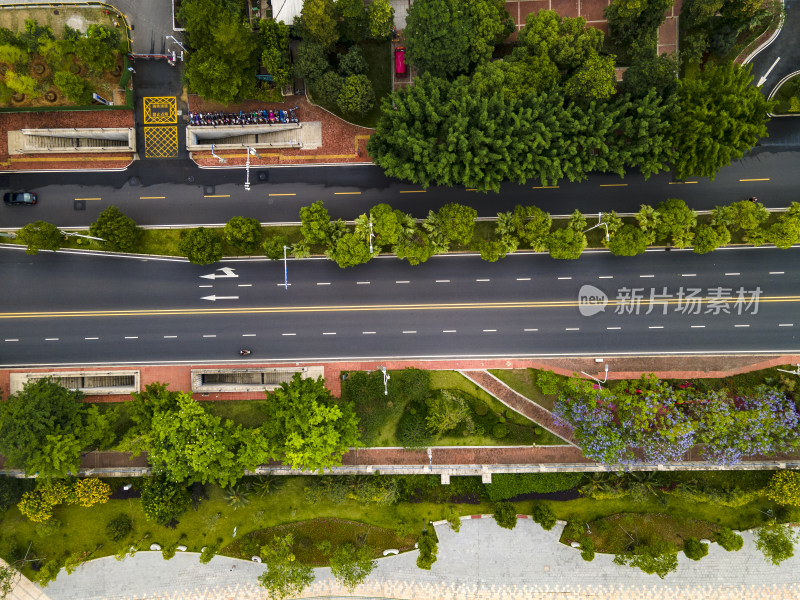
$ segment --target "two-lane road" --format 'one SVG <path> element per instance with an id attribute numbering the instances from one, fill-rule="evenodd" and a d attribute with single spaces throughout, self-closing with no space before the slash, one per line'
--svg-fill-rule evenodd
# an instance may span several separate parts
<path id="1" fill-rule="evenodd" d="M 605 252 L 589 253 L 576 262 L 555 261 L 545 255 L 518 254 L 491 265 L 474 256 L 442 256 L 414 268 L 394 258 L 382 258 L 346 271 L 325 260 L 288 261 L 290 289 L 284 289 L 283 262 L 230 261 L 204 268 L 180 262 L 91 257 L 45 253 L 32 258 L 12 249 L 0 252 L 6 300 L 0 319 L 0 365 L 122 363 L 236 360 L 238 348 L 252 347 L 254 360 L 470 356 L 505 356 L 760 352 L 798 352 L 800 294 L 799 250 L 737 249 L 700 256 L 685 251 L 653 252 L 634 258 L 615 257 Z"/>

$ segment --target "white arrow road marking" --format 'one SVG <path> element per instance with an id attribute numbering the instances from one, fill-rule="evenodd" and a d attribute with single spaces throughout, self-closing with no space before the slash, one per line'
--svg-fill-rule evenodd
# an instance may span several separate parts
<path id="1" fill-rule="evenodd" d="M 213 295 L 209 296 L 203 297 L 200 299 L 212 301 L 221 300 L 229 300 L 227 299 L 234 300 L 239 299 L 239 296 L 220 296 Z"/>
<path id="2" fill-rule="evenodd" d="M 780 57 L 776 58 L 776 59 L 772 65 L 765 74 L 765 75 L 760 78 L 758 82 L 757 86 L 760 87 L 766 82 L 771 72 L 780 60 Z"/>
<path id="3" fill-rule="evenodd" d="M 224 267 L 216 270 L 224 272 L 221 274 L 214 273 L 206 275 L 201 276 L 199 277 L 209 279 L 226 278 L 238 278 L 239 276 L 235 274 L 233 269 L 229 267 Z"/>

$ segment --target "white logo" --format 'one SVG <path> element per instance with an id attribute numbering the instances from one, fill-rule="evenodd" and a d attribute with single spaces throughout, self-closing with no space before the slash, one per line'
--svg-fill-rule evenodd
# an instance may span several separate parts
<path id="1" fill-rule="evenodd" d="M 608 297 L 605 292 L 594 286 L 586 284 L 582 286 L 579 291 L 579 298 L 578 307 L 581 315 L 588 317 L 604 311 L 608 303 Z"/>

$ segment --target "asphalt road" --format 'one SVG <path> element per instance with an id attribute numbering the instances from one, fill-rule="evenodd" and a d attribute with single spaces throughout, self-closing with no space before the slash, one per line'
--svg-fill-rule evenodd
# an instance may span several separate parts
<path id="1" fill-rule="evenodd" d="M 754 78 L 754 84 L 758 84 L 762 77 L 766 78 L 762 86 L 762 90 L 765 96 L 769 96 L 783 78 L 800 70 L 800 45 L 798 41 L 800 37 L 800 7 L 797 0 L 784 0 L 786 17 L 779 35 L 770 45 L 760 51 L 750 62 L 753 66 L 752 71 Z"/>
<path id="2" fill-rule="evenodd" d="M 23 365 L 123 363 L 238 360 L 237 353 L 241 347 L 253 348 L 252 361 L 275 360 L 415 357 L 585 355 L 689 353 L 798 352 L 799 250 L 751 249 L 723 250 L 702 257 L 685 251 L 653 252 L 634 258 L 615 257 L 605 252 L 589 253 L 577 261 L 556 261 L 545 255 L 520 254 L 491 265 L 473 256 L 442 256 L 414 268 L 392 257 L 343 271 L 327 260 L 289 260 L 289 290 L 283 289 L 283 262 L 259 261 L 225 262 L 232 272 L 180 262 L 42 253 L 33 258 L 8 248 L 0 252 L 0 270 L 4 275 L 4 308 L 0 316 L 0 366 Z M 588 284 L 596 287 L 583 295 L 609 296 L 606 308 L 592 315 L 583 314 L 596 305 L 578 303 L 581 287 Z M 211 274 L 237 277 L 202 278 Z"/>

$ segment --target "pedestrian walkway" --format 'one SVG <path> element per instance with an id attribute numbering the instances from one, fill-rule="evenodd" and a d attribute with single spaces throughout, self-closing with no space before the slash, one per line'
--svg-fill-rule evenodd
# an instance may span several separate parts
<path id="1" fill-rule="evenodd" d="M 552 433 L 560 437 L 573 446 L 578 446 L 573 434 L 573 429 L 568 425 L 557 425 L 553 413 L 517 392 L 485 370 L 477 371 L 461 370 L 461 374 L 515 411 L 527 417 Z"/>
<path id="2" fill-rule="evenodd" d="M 465 519 L 456 534 L 444 522 L 435 526 L 439 540 L 438 559 L 429 572 L 416 568 L 417 551 L 383 558 L 366 582 L 350 593 L 334 581 L 328 568 L 315 568 L 316 581 L 302 593 L 302 598 L 380 598 L 384 600 L 669 600 L 796 600 L 800 595 L 797 573 L 800 568 L 800 556 L 793 557 L 777 567 L 769 565 L 755 546 L 752 534 L 744 532 L 744 549 L 730 553 L 711 543 L 709 555 L 697 563 L 679 555 L 679 570 L 663 579 L 612 563 L 612 555 L 598 555 L 593 562 L 583 562 L 578 550 L 558 543 L 563 523 L 548 532 L 530 520 L 521 518 L 513 531 L 502 529 L 491 518 Z M 265 570 L 261 564 L 217 556 L 207 566 L 199 563 L 197 554 L 179 554 L 165 562 L 159 552 L 141 552 L 118 563 L 112 556 L 86 563 L 69 576 L 63 572 L 45 591 L 51 600 L 266 600 L 267 596 L 257 585 L 257 577 Z"/>

